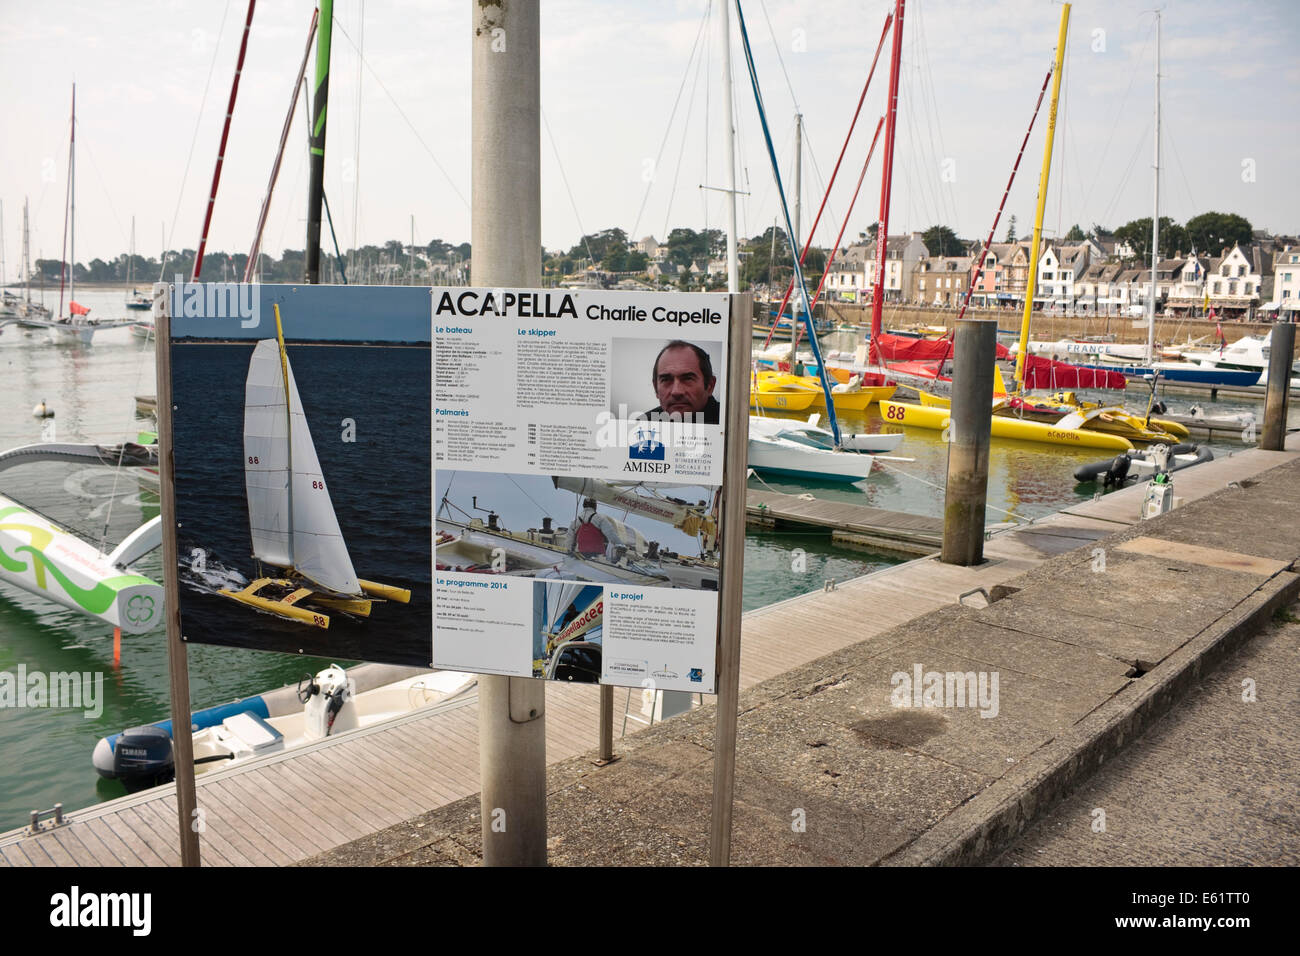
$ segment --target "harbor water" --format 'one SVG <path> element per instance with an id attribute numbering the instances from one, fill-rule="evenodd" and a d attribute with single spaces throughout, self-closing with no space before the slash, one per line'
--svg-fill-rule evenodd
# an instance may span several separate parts
<path id="1" fill-rule="evenodd" d="M 60 801 L 68 811 L 123 794 L 122 786 L 97 779 L 89 760 L 99 737 L 168 716 L 168 666 L 163 631 L 123 637 L 121 667 L 113 667 L 112 628 L 0 582 L 0 672 L 77 672 L 103 676 L 102 694 L 94 709 L 0 707 L 0 831 L 24 825 L 32 810 L 45 810 Z M 43 333 L 10 327 L 0 333 L 0 451 L 45 439 L 112 444 L 134 439 L 153 424 L 135 413 L 135 396 L 155 394 L 154 347 L 124 328 L 97 334 L 93 346 L 52 346 Z M 823 588 L 827 580 L 843 581 L 898 562 L 900 557 L 833 547 L 826 532 L 765 532 L 749 530 L 746 542 L 744 603 L 747 610 Z M 987 519 L 989 523 L 1037 518 L 1093 495 L 1093 487 L 1077 487 L 1071 475 L 1077 465 L 1106 457 L 1104 452 L 995 441 L 991 449 Z M 871 478 L 857 485 L 827 485 L 752 476 L 751 487 L 830 498 L 915 514 L 941 516 L 947 449 L 938 432 L 910 429 L 895 455 L 915 460 L 879 463 Z M 327 658 L 191 645 L 188 653 L 192 703 L 196 709 L 283 686 L 332 662 Z M 133 481 L 83 483 L 89 494 L 112 497 L 116 507 L 143 522 L 159 512 L 156 491 Z M 125 317 L 123 289 L 78 289 L 78 298 L 97 318 Z M 1262 418 L 1262 403 L 1250 400 L 1202 402 L 1209 414 L 1249 411 Z M 841 416 L 842 427 L 855 431 L 882 431 L 886 427 L 873 406 L 865 416 Z M 137 566 L 141 573 L 161 581 L 161 551 L 155 551 Z M 54 432 L 31 412 L 42 401 L 54 410 Z M 1217 439 L 1211 446 L 1217 457 L 1245 446 Z M 1171 412 L 1185 411 L 1193 398 L 1166 397 Z M 233 529 L 230 550 L 237 553 L 243 529 Z M 13 490 L 0 472 L 0 491 Z M 39 510 L 40 500 L 23 500 Z"/>

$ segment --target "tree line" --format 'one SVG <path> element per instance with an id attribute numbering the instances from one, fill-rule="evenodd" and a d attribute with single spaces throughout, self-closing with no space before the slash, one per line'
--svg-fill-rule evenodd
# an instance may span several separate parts
<path id="1" fill-rule="evenodd" d="M 322 252 L 321 279 L 329 282 L 380 283 L 435 282 L 434 273 L 451 281 L 469 282 L 468 274 L 460 270 L 471 258 L 470 242 L 453 244 L 437 238 L 417 248 L 426 261 L 412 262 L 410 246 L 395 238 L 380 245 L 368 245 L 347 252 L 341 261 L 333 254 Z M 624 229 L 610 228 L 582 236 L 569 250 L 541 250 L 544 273 L 552 282 L 590 267 L 611 273 L 644 274 L 651 262 L 650 256 L 631 245 Z M 1160 254 L 1167 258 L 1194 251 L 1215 256 L 1236 244 L 1247 245 L 1254 235 L 1251 223 L 1240 215 L 1210 211 L 1180 224 L 1169 217 L 1161 217 Z M 196 250 L 184 249 L 166 252 L 164 268 L 157 258 L 125 254 L 74 265 L 76 282 L 135 282 L 144 287 L 159 278 L 192 275 Z M 757 285 L 783 286 L 793 278 L 792 255 L 784 230 L 774 226 L 739 243 L 744 251 L 740 274 L 743 289 Z M 695 262 L 726 257 L 726 237 L 721 229 L 672 228 L 664 242 L 667 260 L 684 272 L 675 283 L 680 288 L 721 287 L 715 274 L 712 280 L 695 279 L 684 273 Z M 1135 219 L 1111 231 L 1095 223 L 1087 233 L 1075 223 L 1062 239 L 1074 243 L 1089 238 L 1126 242 L 1139 260 L 1150 259 L 1151 218 Z M 263 282 L 301 283 L 305 268 L 305 250 L 285 249 L 279 257 L 261 253 L 258 273 Z M 213 281 L 242 280 L 248 258 L 246 253 L 205 252 L 202 279 Z M 962 239 L 947 225 L 934 225 L 921 234 L 930 256 L 967 256 L 971 242 Z M 62 259 L 36 259 L 32 283 L 58 284 L 67 264 Z M 804 275 L 812 292 L 826 266 L 828 251 L 814 246 L 804 260 Z M 1003 242 L 1017 242 L 1016 216 L 1010 216 Z M 875 233 L 875 225 L 858 233 L 859 241 L 868 241 Z"/>
<path id="2" fill-rule="evenodd" d="M 1168 217 L 1161 217 L 1159 241 L 1161 257 L 1171 258 L 1178 254 L 1185 255 L 1194 250 L 1201 255 L 1216 256 L 1238 244 L 1246 247 L 1253 239 L 1253 226 L 1241 215 L 1211 211 L 1192 217 L 1183 225 Z M 1151 251 L 1152 218 L 1147 217 L 1133 220 L 1113 230 L 1094 224 L 1086 233 L 1076 222 L 1061 239 L 1066 242 L 1080 242 L 1088 238 L 1120 241 L 1128 244 L 1137 259 L 1149 260 Z M 931 256 L 966 255 L 970 242 L 959 239 L 948 226 L 936 225 L 925 231 L 921 236 Z M 1016 218 L 1013 214 L 1009 219 L 1003 242 L 1018 242 Z"/>

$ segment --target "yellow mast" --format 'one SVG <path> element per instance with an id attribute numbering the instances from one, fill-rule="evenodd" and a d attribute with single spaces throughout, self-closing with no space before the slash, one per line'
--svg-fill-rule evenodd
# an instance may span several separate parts
<path id="1" fill-rule="evenodd" d="M 1024 373 L 1031 316 L 1036 285 L 1038 260 L 1057 114 L 1063 61 L 1071 4 L 1065 3 L 1062 10 L 1057 45 L 1045 149 L 1038 190 L 1036 214 L 1032 239 L 1028 278 L 1016 367 L 1015 380 L 1017 393 L 1023 391 Z"/>
<path id="2" fill-rule="evenodd" d="M 289 535 L 290 551 L 293 546 L 293 510 L 292 503 L 293 489 L 292 416 L 289 379 L 286 350 L 283 334 L 279 306 L 277 302 L 273 305 L 276 324 L 276 332 L 283 377 L 286 409 L 286 432 L 289 493 L 289 512 L 287 516 Z"/>

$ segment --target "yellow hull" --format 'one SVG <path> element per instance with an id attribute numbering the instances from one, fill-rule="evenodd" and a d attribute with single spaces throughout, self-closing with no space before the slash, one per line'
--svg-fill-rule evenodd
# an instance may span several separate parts
<path id="1" fill-rule="evenodd" d="M 812 395 L 811 406 L 826 407 L 825 397 L 820 381 L 816 378 L 776 372 L 759 372 L 757 382 L 758 394 L 800 394 L 807 393 Z M 853 390 L 834 392 L 834 386 L 842 383 L 836 380 L 832 383 L 832 396 L 836 409 L 843 411 L 864 411 L 873 403 L 890 399 L 896 390 L 896 386 L 860 387 Z"/>
<path id="2" fill-rule="evenodd" d="M 1188 430 L 1180 424 L 1154 418 L 1150 420 L 1150 428 L 1146 427 L 1142 418 L 1136 415 L 1113 412 L 1091 418 L 1083 430 L 1099 432 L 1117 436 L 1133 442 L 1177 442 L 1189 435 Z M 950 398 L 919 391 L 921 406 L 946 409 L 950 407 Z M 1058 396 L 1052 399 L 1055 403 L 1074 407 L 1078 410 L 1088 410 L 1098 408 L 1096 403 L 1071 402 Z M 995 420 L 998 413 L 995 409 Z M 1051 424 L 1042 422 L 1036 424 Z"/>
<path id="3" fill-rule="evenodd" d="M 807 409 L 813 402 L 814 396 L 811 392 L 793 391 L 765 391 L 761 389 L 750 391 L 750 406 L 754 408 L 778 410 L 799 411 Z"/>
<path id="4" fill-rule="evenodd" d="M 220 594 L 257 609 L 283 618 L 323 629 L 329 629 L 330 619 L 328 615 L 312 608 L 298 605 L 309 604 L 364 617 L 370 617 L 373 602 L 367 599 L 325 595 L 307 587 L 299 587 L 298 582 L 286 579 L 258 578 L 239 591 L 221 589 Z M 410 602 L 410 591 L 374 582 L 359 581 L 363 593 L 370 595 L 377 599 L 406 603 Z M 264 598 L 258 592 L 268 587 L 291 591 L 280 598 Z"/>
<path id="5" fill-rule="evenodd" d="M 1063 429 L 1047 424 L 994 415 L 991 424 L 991 433 L 993 437 L 1033 441 L 1065 446 L 1128 450 L 1134 447 L 1130 441 L 1119 436 L 1083 429 Z M 950 425 L 950 412 L 947 408 L 886 401 L 881 403 L 881 411 L 886 423 L 942 431 Z"/>
<path id="6" fill-rule="evenodd" d="M 359 584 L 363 593 L 370 595 L 379 599 L 401 603 L 409 603 L 411 595 L 409 590 L 359 579 Z"/>
<path id="7" fill-rule="evenodd" d="M 257 592 L 267 586 L 293 587 L 293 582 L 280 579 L 258 578 L 241 590 L 237 591 L 222 589 L 219 593 L 239 602 L 271 614 L 295 621 L 328 630 L 330 622 L 329 616 L 304 607 L 298 607 L 296 603 L 314 595 L 310 588 L 298 588 L 281 599 L 275 600 L 259 596 Z"/>

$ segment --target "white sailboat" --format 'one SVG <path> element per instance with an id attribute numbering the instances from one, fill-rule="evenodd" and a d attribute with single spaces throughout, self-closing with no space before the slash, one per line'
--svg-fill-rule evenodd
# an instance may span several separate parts
<path id="1" fill-rule="evenodd" d="M 126 326 L 129 322 L 100 322 L 89 318 L 89 309 L 75 302 L 75 126 L 75 83 L 73 87 L 69 160 L 68 195 L 68 226 L 67 233 L 69 257 L 68 265 L 69 289 L 69 310 L 66 316 L 62 315 L 62 294 L 60 298 L 60 316 L 50 321 L 34 321 L 29 323 L 47 328 L 50 343 L 57 344 L 91 345 L 94 332 Z"/>
<path id="2" fill-rule="evenodd" d="M 339 527 L 284 346 L 279 306 L 275 306 L 277 338 L 259 341 L 253 353 L 246 382 L 244 436 L 246 490 L 254 559 L 284 572 L 282 578 L 259 577 L 240 591 L 222 590 L 221 594 L 264 611 L 317 627 L 329 628 L 329 616 L 312 605 L 367 617 L 372 609 L 370 597 L 409 603 L 410 591 L 358 579 Z"/>

